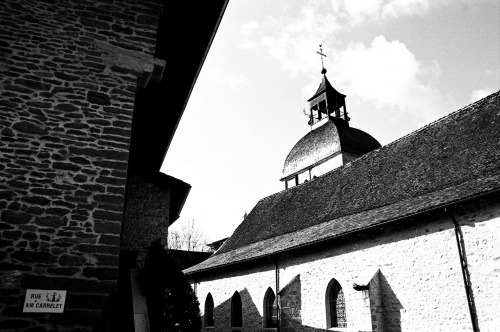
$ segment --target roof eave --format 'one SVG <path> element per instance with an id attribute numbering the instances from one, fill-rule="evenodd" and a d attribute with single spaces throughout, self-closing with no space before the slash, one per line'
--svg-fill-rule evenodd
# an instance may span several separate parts
<path id="1" fill-rule="evenodd" d="M 479 194 L 473 195 L 460 199 L 451 201 L 423 210 L 383 221 L 373 225 L 363 227 L 322 239 L 309 242 L 281 250 L 278 250 L 269 255 L 257 256 L 228 263 L 209 267 L 191 272 L 183 272 L 188 277 L 199 276 L 206 273 L 210 273 L 214 271 L 238 265 L 263 259 L 267 257 L 276 256 L 281 254 L 290 252 L 340 239 L 350 235 L 352 235 L 370 230 L 376 229 L 386 225 L 404 220 L 413 218 L 417 216 L 440 210 L 451 206 L 467 202 L 476 199 L 482 198 L 489 195 L 500 193 L 500 188 L 489 190 L 490 191 L 485 191 Z"/>

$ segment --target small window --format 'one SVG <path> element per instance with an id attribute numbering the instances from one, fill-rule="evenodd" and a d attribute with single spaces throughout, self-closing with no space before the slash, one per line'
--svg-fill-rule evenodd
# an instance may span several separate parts
<path id="1" fill-rule="evenodd" d="M 238 292 L 236 291 L 232 297 L 231 300 L 231 326 L 234 327 L 242 327 L 242 305 L 241 298 Z"/>
<path id="2" fill-rule="evenodd" d="M 326 302 L 327 324 L 327 328 L 346 328 L 347 326 L 346 313 L 345 300 L 343 291 L 341 286 L 336 279 L 332 279 L 327 287 L 325 304 Z"/>
<path id="3" fill-rule="evenodd" d="M 205 303 L 204 320 L 205 326 L 208 327 L 213 327 L 214 325 L 214 304 L 213 299 L 211 293 L 208 293 Z"/>
<path id="4" fill-rule="evenodd" d="M 321 113 L 323 113 L 327 114 L 327 111 L 326 100 L 321 100 L 323 101 L 320 101 L 318 105 L 319 105 L 319 112 L 318 110 L 319 115 L 319 119 L 321 119 L 322 115 Z"/>
<path id="5" fill-rule="evenodd" d="M 264 328 L 276 328 L 278 324 L 277 315 L 277 300 L 274 291 L 269 287 L 266 292 L 264 299 Z"/>

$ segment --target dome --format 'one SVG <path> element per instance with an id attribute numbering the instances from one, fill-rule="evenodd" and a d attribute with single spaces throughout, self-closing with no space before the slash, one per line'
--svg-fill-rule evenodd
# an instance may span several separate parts
<path id="1" fill-rule="evenodd" d="M 288 155 L 285 161 L 282 176 L 282 180 L 303 170 L 327 160 L 334 156 L 344 152 L 359 156 L 367 153 L 380 147 L 380 143 L 370 135 L 358 129 L 349 127 L 344 120 L 332 117 L 319 127 L 309 132 L 297 142 Z"/>

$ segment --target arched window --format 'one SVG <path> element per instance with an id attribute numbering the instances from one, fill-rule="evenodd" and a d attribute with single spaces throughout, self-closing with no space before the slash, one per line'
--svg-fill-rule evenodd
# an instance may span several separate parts
<path id="1" fill-rule="evenodd" d="M 238 292 L 236 291 L 232 297 L 231 300 L 231 326 L 234 327 L 242 327 L 242 305 L 241 298 Z"/>
<path id="2" fill-rule="evenodd" d="M 337 327 L 344 328 L 342 327 L 347 327 L 346 314 L 345 301 L 344 294 L 342 288 L 336 279 L 332 279 L 327 287 L 325 303 L 326 303 L 327 325 L 328 328 Z"/>
<path id="3" fill-rule="evenodd" d="M 207 327 L 213 327 L 214 325 L 214 311 L 213 313 L 214 308 L 214 304 L 213 299 L 211 293 L 208 293 L 205 302 L 204 321 L 204 325 Z"/>
<path id="4" fill-rule="evenodd" d="M 263 320 L 265 328 L 273 328 L 277 327 L 278 323 L 277 318 L 277 303 L 275 294 L 273 290 L 269 287 L 266 292 L 264 299 L 264 318 Z"/>

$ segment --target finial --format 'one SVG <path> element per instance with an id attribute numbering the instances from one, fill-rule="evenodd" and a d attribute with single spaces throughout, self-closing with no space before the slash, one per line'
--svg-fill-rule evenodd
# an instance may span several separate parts
<path id="1" fill-rule="evenodd" d="M 324 66 L 323 57 L 327 57 L 326 56 L 323 52 L 322 48 L 322 44 L 319 44 L 320 50 L 321 51 L 317 51 L 317 54 L 319 54 L 321 58 L 322 70 L 321 72 L 323 75 L 326 74 L 327 71 Z"/>

